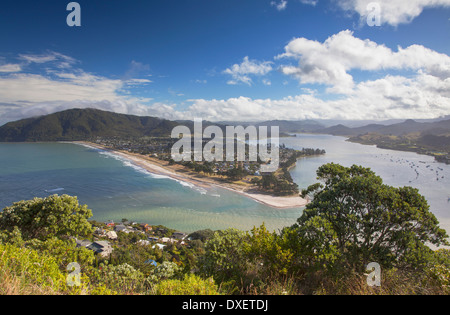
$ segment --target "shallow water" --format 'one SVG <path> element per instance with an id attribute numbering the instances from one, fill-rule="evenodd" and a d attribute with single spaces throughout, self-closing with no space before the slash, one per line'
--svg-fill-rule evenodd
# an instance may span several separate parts
<path id="1" fill-rule="evenodd" d="M 302 209 L 275 209 L 225 189 L 215 188 L 208 190 L 162 176 L 152 174 L 124 159 L 103 151 L 69 143 L 44 143 L 32 144 L 0 143 L 0 208 L 2 209 L 15 201 L 54 194 L 67 194 L 77 196 L 82 204 L 87 204 L 94 214 L 93 219 L 101 221 L 126 219 L 156 225 L 160 224 L 186 232 L 209 228 L 215 230 L 231 227 L 247 230 L 265 223 L 270 230 L 277 230 L 293 224 L 301 214 Z M 387 184 L 395 186 L 414 186 L 427 198 L 433 212 L 441 222 L 441 226 L 450 231 L 450 215 L 448 199 L 450 195 L 450 166 L 434 162 L 433 158 L 412 153 L 378 149 L 373 146 L 364 146 L 347 142 L 341 137 L 317 135 L 299 135 L 295 138 L 282 138 L 281 142 L 292 148 L 319 148 L 327 150 L 327 155 L 300 159 L 291 171 L 294 180 L 302 189 L 316 182 L 316 171 L 319 166 L 330 162 L 339 163 L 346 166 L 356 164 L 372 168 Z"/>
<path id="2" fill-rule="evenodd" d="M 155 225 L 163 225 L 183 231 L 188 232 L 209 228 L 215 230 L 231 227 L 247 230 L 264 223 L 272 230 L 280 229 L 285 226 L 292 225 L 301 214 L 302 208 L 282 210 L 269 207 L 225 189 L 215 188 L 208 190 L 162 176 L 152 174 L 124 159 L 106 152 L 78 145 L 65 143 L 13 144 L 0 144 L 0 186 L 0 208 L 2 209 L 16 201 L 36 197 L 44 197 L 55 193 L 78 196 L 80 203 L 87 204 L 94 214 L 93 219 L 101 221 L 112 220 L 119 221 L 123 218 Z"/>
<path id="3" fill-rule="evenodd" d="M 316 182 L 316 171 L 321 165 L 332 162 L 348 167 L 354 164 L 370 168 L 383 179 L 384 183 L 395 187 L 410 186 L 418 189 L 421 194 L 425 196 L 430 206 L 430 210 L 434 213 L 439 220 L 443 228 L 450 232 L 450 165 L 436 162 L 433 157 L 418 154 L 414 153 L 380 149 L 375 146 L 369 146 L 348 142 L 346 138 L 324 135 L 297 135 L 297 138 L 284 138 L 280 141 L 288 146 L 299 149 L 303 147 L 308 148 L 320 148 L 326 150 L 326 155 L 301 159 L 297 162 L 297 166 L 290 171 L 294 180 L 301 187 L 305 187 Z"/>

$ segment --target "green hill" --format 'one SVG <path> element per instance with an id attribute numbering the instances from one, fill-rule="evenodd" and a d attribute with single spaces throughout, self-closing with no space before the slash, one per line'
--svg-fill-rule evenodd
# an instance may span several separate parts
<path id="1" fill-rule="evenodd" d="M 0 127 L 0 142 L 27 142 L 50 141 L 74 141 L 85 140 L 95 137 L 132 137 L 155 136 L 169 136 L 172 130 L 178 123 L 154 117 L 144 117 L 114 113 L 93 109 L 72 109 L 52 114 L 35 118 L 31 118 L 5 124 L 4 126 Z"/>

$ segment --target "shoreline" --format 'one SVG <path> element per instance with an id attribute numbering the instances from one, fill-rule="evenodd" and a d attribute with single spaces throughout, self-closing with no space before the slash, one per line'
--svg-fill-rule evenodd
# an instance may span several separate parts
<path id="1" fill-rule="evenodd" d="M 222 183 L 215 179 L 191 172 L 186 170 L 180 165 L 175 165 L 169 166 L 168 163 L 151 157 L 124 151 L 116 150 L 94 143 L 83 141 L 73 141 L 68 143 L 87 146 L 106 151 L 128 160 L 138 166 L 153 174 L 157 175 L 166 176 L 172 179 L 194 185 L 195 186 L 207 189 L 213 187 L 217 187 L 231 191 L 270 207 L 280 209 L 285 209 L 305 207 L 309 202 L 308 200 L 300 197 L 282 197 L 263 194 L 262 193 L 246 191 L 246 189 L 236 184 L 226 183 Z"/>

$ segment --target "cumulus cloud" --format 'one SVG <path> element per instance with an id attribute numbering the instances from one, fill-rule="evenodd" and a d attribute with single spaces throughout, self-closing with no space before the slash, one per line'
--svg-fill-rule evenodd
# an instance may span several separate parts
<path id="1" fill-rule="evenodd" d="M 413 45 L 404 49 L 400 47 L 394 51 L 382 44 L 378 44 L 369 40 L 363 40 L 353 36 L 353 32 L 346 30 L 332 36 L 322 43 L 304 38 L 297 38 L 288 43 L 283 54 L 279 55 L 276 59 L 290 58 L 298 61 L 298 65 L 284 65 L 280 67 L 282 73 L 295 77 L 303 84 L 310 83 L 318 83 L 330 86 L 329 92 L 344 94 L 352 93 L 355 87 L 355 83 L 350 71 L 355 70 L 371 71 L 392 69 L 399 70 L 420 70 L 443 79 L 450 77 L 450 57 L 419 45 Z"/>
<path id="2" fill-rule="evenodd" d="M 240 83 L 243 83 L 251 86 L 253 82 L 250 76 L 252 75 L 257 76 L 263 76 L 267 74 L 274 69 L 272 67 L 272 62 L 264 61 L 266 62 L 259 62 L 254 60 L 250 60 L 248 56 L 245 56 L 241 64 L 235 64 L 231 67 L 222 72 L 226 74 L 231 75 L 232 79 L 227 82 L 228 84 L 233 85 Z"/>
<path id="3" fill-rule="evenodd" d="M 196 117 L 200 117 L 206 120 L 217 121 L 224 120 L 247 121 L 261 121 L 269 119 L 290 120 L 317 119 L 347 119 L 351 120 L 368 119 L 380 120 L 394 118 L 400 119 L 411 118 L 416 119 L 433 118 L 448 114 L 450 109 L 450 79 L 443 80 L 421 72 L 417 77 L 411 78 L 388 75 L 378 80 L 361 82 L 356 85 L 352 94 L 343 98 L 328 100 L 323 99 L 313 93 L 308 93 L 276 99 L 254 99 L 247 97 L 240 97 L 221 100 L 215 99 L 208 100 L 204 99 L 189 100 L 192 104 L 183 111 L 177 110 L 176 106 L 165 107 L 159 114 L 169 119 L 192 119 Z"/>
<path id="4" fill-rule="evenodd" d="M 450 0 L 388 0 L 338 0 L 338 4 L 342 9 L 358 13 L 363 20 L 366 20 L 368 15 L 372 11 L 368 10 L 368 5 L 375 2 L 380 5 L 381 11 L 381 23 L 396 26 L 400 24 L 404 24 L 409 23 L 423 12 L 423 10 L 427 8 L 450 7 Z"/>
<path id="5" fill-rule="evenodd" d="M 326 93 L 340 93 L 339 97 L 318 94 L 315 90 L 303 88 L 304 94 L 275 99 L 254 99 L 244 96 L 226 99 L 198 99 L 188 100 L 192 104 L 182 111 L 170 106 L 170 117 L 177 117 L 187 119 L 198 117 L 209 120 L 224 120 L 253 121 L 271 119 L 299 120 L 304 119 L 374 119 L 435 118 L 439 116 L 446 115 L 450 112 L 450 57 L 420 45 L 412 45 L 406 48 L 398 47 L 394 50 L 382 44 L 356 38 L 351 31 L 343 31 L 322 42 L 301 38 L 292 40 L 285 48 L 285 52 L 274 59 L 283 63 L 292 60 L 297 61 L 295 65 L 280 65 L 280 71 L 299 80 L 300 84 L 324 84 L 329 86 Z M 352 75 L 352 70 L 373 73 L 383 73 L 380 78 L 356 82 Z"/>
<path id="6" fill-rule="evenodd" d="M 147 105 L 152 99 L 133 97 L 126 94 L 128 88 L 150 84 L 152 80 L 135 78 L 119 79 L 111 79 L 85 72 L 81 69 L 74 69 L 73 65 L 77 63 L 75 59 L 55 52 L 51 52 L 44 55 L 21 55 L 17 58 L 25 63 L 21 65 L 13 64 L 7 64 L 0 66 L 0 125 L 12 120 L 16 120 L 21 118 L 47 114 L 70 108 L 84 108 L 91 107 L 123 113 L 151 115 L 151 111 Z M 41 70 L 36 73 L 25 72 L 23 68 L 32 64 L 42 65 L 46 71 L 43 75 Z M 64 64 L 69 65 L 69 70 Z"/>

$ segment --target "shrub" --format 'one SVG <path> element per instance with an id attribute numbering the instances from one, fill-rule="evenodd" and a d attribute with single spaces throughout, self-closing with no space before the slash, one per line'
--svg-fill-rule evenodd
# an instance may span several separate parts
<path id="1" fill-rule="evenodd" d="M 57 262 L 55 258 L 45 255 L 41 255 L 36 251 L 23 248 L 19 248 L 13 245 L 0 245 L 0 282 L 3 284 L 0 288 L 0 294 L 38 294 L 42 293 L 51 294 L 59 294 L 68 289 L 66 285 L 66 276 L 60 270 Z M 13 284 L 14 288 L 8 287 L 7 283 Z"/>
<path id="2" fill-rule="evenodd" d="M 184 280 L 166 280 L 162 281 L 156 286 L 155 293 L 157 295 L 220 295 L 218 288 L 211 277 L 205 280 L 195 275 L 191 274 L 185 276 Z"/>

